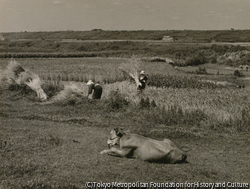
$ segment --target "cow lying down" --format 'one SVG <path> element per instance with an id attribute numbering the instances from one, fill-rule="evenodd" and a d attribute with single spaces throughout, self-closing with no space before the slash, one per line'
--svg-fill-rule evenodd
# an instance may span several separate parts
<path id="1" fill-rule="evenodd" d="M 121 129 L 116 128 L 110 132 L 111 135 L 107 142 L 110 149 L 101 151 L 101 154 L 117 155 L 117 156 L 130 158 L 131 157 L 137 158 L 146 161 L 150 162 L 165 163 L 181 163 L 186 162 L 187 155 L 175 145 L 171 140 L 165 139 L 162 141 L 152 139 L 135 134 L 128 134 L 124 133 Z"/>

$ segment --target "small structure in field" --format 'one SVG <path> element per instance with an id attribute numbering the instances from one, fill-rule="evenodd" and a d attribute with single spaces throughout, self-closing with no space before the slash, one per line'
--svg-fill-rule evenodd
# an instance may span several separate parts
<path id="1" fill-rule="evenodd" d="M 166 62 L 166 59 L 162 57 L 153 57 L 149 60 L 152 62 Z"/>
<path id="2" fill-rule="evenodd" d="M 168 42 L 173 42 L 174 40 L 174 38 L 170 36 L 163 36 L 162 40 Z"/>
<path id="3" fill-rule="evenodd" d="M 152 57 L 150 60 L 150 62 L 165 62 L 171 64 L 173 64 L 173 60 L 171 58 L 157 57 Z"/>

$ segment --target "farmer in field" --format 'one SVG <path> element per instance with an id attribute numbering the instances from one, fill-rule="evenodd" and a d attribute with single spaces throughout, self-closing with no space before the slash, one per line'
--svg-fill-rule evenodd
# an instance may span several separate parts
<path id="1" fill-rule="evenodd" d="M 98 81 L 96 84 L 91 80 L 90 79 L 87 83 L 88 88 L 88 92 L 87 99 L 91 93 L 92 94 L 93 89 L 94 91 L 94 92 L 92 96 L 92 99 L 101 99 L 102 92 L 102 88 L 100 84 L 99 83 Z"/>
<path id="2" fill-rule="evenodd" d="M 147 78 L 145 72 L 142 70 L 139 75 L 139 82 L 138 89 L 137 87 L 138 92 L 142 92 L 142 90 L 144 90 L 146 86 Z"/>

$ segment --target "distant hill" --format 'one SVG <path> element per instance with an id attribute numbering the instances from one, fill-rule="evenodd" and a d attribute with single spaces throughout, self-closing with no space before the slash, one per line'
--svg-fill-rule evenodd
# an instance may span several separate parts
<path id="1" fill-rule="evenodd" d="M 29 40 L 27 39 L 36 40 L 48 40 L 59 41 L 63 39 L 89 40 L 162 40 L 164 36 L 169 36 L 173 38 L 177 42 L 250 42 L 250 30 L 205 30 L 207 31 L 199 30 L 171 30 L 151 31 L 147 30 L 129 31 L 107 31 L 99 29 L 95 29 L 90 31 L 67 31 L 45 32 L 18 32 L 2 33 L 2 35 L 6 41 L 13 40 Z"/>

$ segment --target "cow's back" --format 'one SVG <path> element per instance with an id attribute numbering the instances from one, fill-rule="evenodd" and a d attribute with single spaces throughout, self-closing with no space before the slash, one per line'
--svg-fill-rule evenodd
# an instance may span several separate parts
<path id="1" fill-rule="evenodd" d="M 123 148 L 132 148 L 134 152 L 130 155 L 142 160 L 147 161 L 154 162 L 175 163 L 183 160 L 184 155 L 186 154 L 180 150 L 171 140 L 166 139 L 163 141 L 156 140 L 139 135 L 133 134 L 128 134 L 130 135 L 125 135 L 123 136 L 120 144 L 122 149 Z"/>

